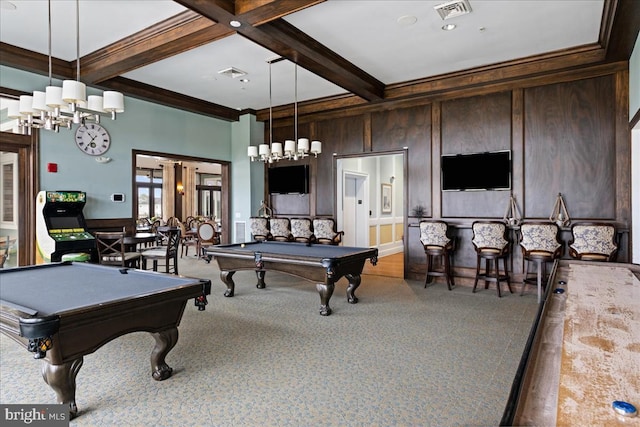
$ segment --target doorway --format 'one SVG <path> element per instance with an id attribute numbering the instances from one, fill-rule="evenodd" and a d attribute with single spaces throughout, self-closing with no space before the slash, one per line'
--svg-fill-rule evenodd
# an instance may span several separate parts
<path id="1" fill-rule="evenodd" d="M 376 267 L 366 265 L 363 273 L 403 278 L 404 274 L 405 185 L 404 167 L 405 152 L 396 153 L 337 157 L 336 163 L 336 220 L 338 229 L 344 231 L 342 240 L 344 246 L 373 247 L 378 249 L 379 261 Z"/>

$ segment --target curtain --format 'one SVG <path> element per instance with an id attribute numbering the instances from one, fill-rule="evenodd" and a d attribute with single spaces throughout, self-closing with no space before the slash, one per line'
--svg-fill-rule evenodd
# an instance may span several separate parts
<path id="1" fill-rule="evenodd" d="M 197 168 L 193 166 L 185 166 L 183 169 L 183 183 L 185 194 L 183 200 L 183 214 L 182 218 L 186 218 L 188 216 L 196 216 L 197 204 L 196 177 L 196 172 Z"/>
<path id="2" fill-rule="evenodd" d="M 162 204 L 162 216 L 164 221 L 173 216 L 175 216 L 175 183 L 175 172 L 173 163 L 165 163 L 162 165 L 163 171 Z"/>

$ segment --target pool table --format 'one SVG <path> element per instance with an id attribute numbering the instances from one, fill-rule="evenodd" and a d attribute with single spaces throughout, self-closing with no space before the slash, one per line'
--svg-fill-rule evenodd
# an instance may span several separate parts
<path id="1" fill-rule="evenodd" d="M 261 289 L 265 287 L 264 277 L 267 270 L 272 270 L 282 272 L 315 282 L 321 299 L 320 314 L 324 316 L 330 315 L 332 311 L 329 302 L 335 287 L 335 282 L 344 276 L 348 279 L 347 299 L 349 303 L 354 304 L 358 302 L 355 292 L 361 281 L 361 274 L 365 263 L 368 258 L 374 266 L 377 262 L 378 249 L 289 242 L 262 241 L 247 243 L 211 246 L 206 249 L 206 254 L 214 258 L 219 266 L 221 280 L 228 286 L 224 296 L 230 297 L 234 296 L 235 285 L 232 277 L 237 270 L 255 270 L 258 279 L 257 288 Z"/>
<path id="2" fill-rule="evenodd" d="M 20 343 L 33 353 L 35 358 L 43 360 L 42 374 L 46 383 L 56 392 L 58 403 L 68 404 L 72 419 L 78 413 L 75 400 L 76 377 L 83 363 L 83 356 L 92 353 L 111 340 L 130 332 L 143 331 L 150 332 L 156 342 L 151 354 L 152 377 L 159 381 L 171 377 L 172 369 L 165 363 L 165 357 L 178 341 L 178 327 L 188 300 L 194 298 L 199 310 L 204 310 L 211 285 L 211 281 L 139 270 L 84 263 L 64 262 L 0 270 L 0 332 Z"/>

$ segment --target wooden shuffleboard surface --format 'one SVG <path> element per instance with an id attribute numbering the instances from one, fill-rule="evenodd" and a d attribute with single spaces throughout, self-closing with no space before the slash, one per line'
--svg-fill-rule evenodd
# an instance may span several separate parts
<path id="1" fill-rule="evenodd" d="M 513 414 L 512 426 L 640 426 L 640 416 L 630 418 L 619 415 L 611 408 L 614 400 L 627 401 L 640 409 L 640 265 L 560 260 L 548 285 L 547 296 L 532 344 Z M 563 288 L 565 293 L 553 293 L 556 288 Z"/>

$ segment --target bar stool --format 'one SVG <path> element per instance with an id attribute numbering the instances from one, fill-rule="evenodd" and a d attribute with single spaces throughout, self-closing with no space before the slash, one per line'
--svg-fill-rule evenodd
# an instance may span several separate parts
<path id="1" fill-rule="evenodd" d="M 527 284 L 533 284 L 537 286 L 538 303 L 542 298 L 542 283 L 545 279 L 546 275 L 546 263 L 551 262 L 560 257 L 562 252 L 562 244 L 559 237 L 560 229 L 555 223 L 547 222 L 549 223 L 522 223 L 520 227 L 520 245 L 522 250 L 524 269 L 523 286 L 520 294 L 523 295 Z M 529 277 L 528 267 L 530 262 L 534 262 L 537 268 L 535 277 Z"/>
<path id="2" fill-rule="evenodd" d="M 425 289 L 430 281 L 430 277 L 445 277 L 449 291 L 455 286 L 451 266 L 451 260 L 454 249 L 454 240 L 448 237 L 447 233 L 448 229 L 448 225 L 445 221 L 431 220 L 421 220 L 419 224 L 420 230 L 420 240 L 423 245 L 427 260 L 427 268 L 425 282 Z M 441 268 L 437 270 L 434 266 L 436 259 L 440 260 Z"/>
<path id="3" fill-rule="evenodd" d="M 475 221 L 472 225 L 473 237 L 472 242 L 477 254 L 477 262 L 476 275 L 473 290 L 474 294 L 479 280 L 485 280 L 485 289 L 488 289 L 489 282 L 495 282 L 499 298 L 501 296 L 500 282 L 505 281 L 511 294 L 513 293 L 510 283 L 510 278 L 507 265 L 507 259 L 509 255 L 509 242 L 506 236 L 507 228 L 503 222 L 495 221 Z M 503 274 L 500 273 L 499 260 L 503 260 Z M 481 261 L 485 260 L 485 270 L 481 273 Z"/>

